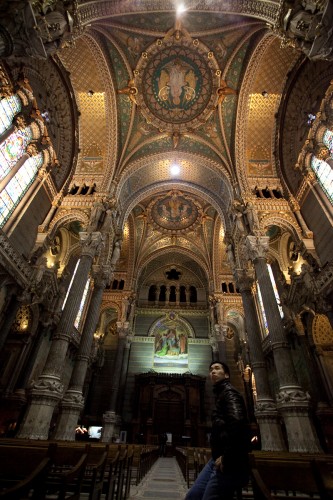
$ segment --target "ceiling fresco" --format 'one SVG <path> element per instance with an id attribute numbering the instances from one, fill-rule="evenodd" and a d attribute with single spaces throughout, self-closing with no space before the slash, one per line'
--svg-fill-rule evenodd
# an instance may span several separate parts
<path id="1" fill-rule="evenodd" d="M 80 2 L 79 9 L 84 29 L 74 43 L 59 52 L 59 59 L 67 70 L 73 90 L 73 99 L 79 115 L 77 131 L 78 157 L 73 183 L 78 185 L 95 183 L 98 194 L 117 196 L 123 228 L 128 221 L 129 232 L 122 252 L 132 251 L 131 265 L 143 269 L 152 257 L 160 266 L 159 253 L 166 252 L 171 261 L 187 253 L 211 277 L 215 268 L 230 274 L 223 239 L 232 233 L 233 219 L 230 215 L 233 200 L 241 191 L 245 201 L 255 200 L 254 188 L 259 185 L 282 189 L 279 177 L 280 157 L 286 166 L 286 175 L 295 186 L 299 180 L 292 168 L 307 132 L 304 128 L 304 119 L 296 109 L 302 105 L 302 92 L 306 90 L 305 106 L 315 110 L 310 74 L 304 71 L 305 88 L 300 82 L 288 96 L 288 87 L 305 57 L 290 47 L 281 45 L 281 41 L 266 23 L 276 17 L 278 2 L 234 2 L 220 1 L 198 2 L 187 0 L 188 9 L 178 17 L 174 2 L 115 2 Z M 318 74 L 323 74 L 324 63 L 318 63 Z M 282 152 L 277 145 L 281 136 L 283 140 Z M 174 165 L 178 166 L 179 174 L 170 171 Z M 285 130 L 278 129 L 283 119 Z M 135 242 L 133 250 L 128 240 Z M 129 255 L 121 255 L 124 262 Z"/>

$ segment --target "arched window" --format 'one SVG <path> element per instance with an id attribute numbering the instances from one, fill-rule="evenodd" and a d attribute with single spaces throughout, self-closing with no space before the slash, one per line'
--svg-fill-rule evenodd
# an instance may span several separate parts
<path id="1" fill-rule="evenodd" d="M 39 169 L 43 164 L 44 160 L 43 153 L 39 153 L 38 155 L 31 157 L 27 160 L 25 162 L 12 179 L 8 183 L 4 189 L 0 192 L 0 227 L 2 227 L 8 219 L 32 183 Z"/>
<path id="2" fill-rule="evenodd" d="M 156 285 L 151 285 L 149 289 L 148 296 L 148 301 L 153 302 L 155 302 L 156 298 Z"/>
<path id="3" fill-rule="evenodd" d="M 163 285 L 160 287 L 159 302 L 165 302 L 166 300 L 166 287 L 167 286 Z"/>
<path id="4" fill-rule="evenodd" d="M 176 302 L 176 288 L 173 284 L 170 288 L 170 291 L 169 302 Z"/>
<path id="5" fill-rule="evenodd" d="M 314 171 L 319 182 L 328 198 L 333 204 L 333 171 L 330 165 L 325 161 L 317 158 L 316 156 L 312 155 L 311 160 L 311 167 Z"/>
<path id="6" fill-rule="evenodd" d="M 1 100 L 0 103 L 0 135 L 4 133 L 12 124 L 13 117 L 21 111 L 22 106 L 20 98 L 16 94 L 8 97 Z"/>
<path id="7" fill-rule="evenodd" d="M 4 178 L 8 173 L 11 169 L 24 154 L 27 146 L 31 141 L 33 137 L 31 128 L 28 127 L 23 130 L 18 130 L 9 135 L 9 137 L 3 141 L 0 147 L 0 180 L 4 179 Z"/>
<path id="8" fill-rule="evenodd" d="M 332 158 L 333 156 L 333 133 L 331 130 L 327 129 L 324 134 L 323 137 L 323 142 L 329 150 L 331 154 Z"/>
<path id="9" fill-rule="evenodd" d="M 185 303 L 186 301 L 186 290 L 185 286 L 180 286 L 180 302 Z"/>
<path id="10" fill-rule="evenodd" d="M 197 291 L 195 287 L 194 286 L 190 286 L 190 303 L 196 303 L 197 301 Z"/>
<path id="11" fill-rule="evenodd" d="M 20 202 L 35 178 L 38 171 L 44 162 L 44 155 L 42 152 L 29 158 L 22 164 L 18 163 L 26 151 L 27 146 L 31 143 L 32 139 L 36 139 L 36 134 L 33 134 L 33 128 L 29 126 L 24 129 L 18 129 L 13 132 L 0 143 L 0 228 L 4 225 Z M 0 100 L 0 137 L 11 127 L 13 119 L 17 113 L 21 111 L 22 106 L 20 98 L 16 95 Z"/>

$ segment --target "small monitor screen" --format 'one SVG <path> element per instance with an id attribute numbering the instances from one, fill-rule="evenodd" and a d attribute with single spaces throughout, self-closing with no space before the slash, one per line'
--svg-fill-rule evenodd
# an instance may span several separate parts
<path id="1" fill-rule="evenodd" d="M 102 427 L 98 426 L 90 426 L 88 429 L 88 434 L 90 439 L 100 439 L 101 437 Z"/>

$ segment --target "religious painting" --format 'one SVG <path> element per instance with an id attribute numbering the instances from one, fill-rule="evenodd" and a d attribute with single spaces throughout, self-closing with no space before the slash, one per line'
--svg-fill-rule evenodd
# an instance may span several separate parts
<path id="1" fill-rule="evenodd" d="M 185 325 L 179 321 L 170 319 L 163 322 L 158 322 L 154 330 L 153 334 L 155 338 L 154 351 L 154 366 L 175 367 L 188 367 L 188 331 L 186 331 Z"/>

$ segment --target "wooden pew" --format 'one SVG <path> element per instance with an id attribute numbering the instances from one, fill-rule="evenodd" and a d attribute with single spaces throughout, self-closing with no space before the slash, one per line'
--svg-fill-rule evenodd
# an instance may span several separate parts
<path id="1" fill-rule="evenodd" d="M 319 472 L 323 464 L 333 463 L 330 456 L 322 454 L 314 454 L 279 452 L 257 452 L 249 453 L 251 470 L 251 481 L 255 500 L 290 499 L 291 496 L 296 496 L 298 500 L 313 498 L 332 499 L 332 488 L 330 493 L 328 488 L 325 487 L 325 476 L 323 471 Z M 331 466 L 331 475 L 333 470 Z"/>
<path id="2" fill-rule="evenodd" d="M 98 500 L 101 498 L 104 481 L 109 449 L 109 445 L 99 446 L 90 445 L 87 460 L 82 482 L 81 492 L 89 495 L 89 500 Z"/>
<path id="3" fill-rule="evenodd" d="M 10 445 L 0 445 L 0 486 L 1 498 L 23 498 L 29 491 L 40 490 L 46 475 L 51 465 L 51 456 L 55 451 L 55 446 L 53 445 L 47 447 L 27 446 L 23 448 L 17 447 Z"/>
<path id="4" fill-rule="evenodd" d="M 52 464 L 45 481 L 45 499 L 50 498 L 60 500 L 80 500 L 80 496 L 82 484 L 87 462 L 90 445 L 86 445 L 85 448 L 73 446 L 70 444 L 62 444 L 56 447 L 55 453 L 51 455 Z"/>

